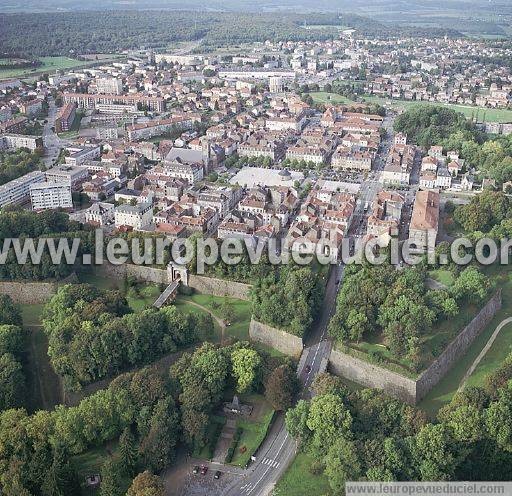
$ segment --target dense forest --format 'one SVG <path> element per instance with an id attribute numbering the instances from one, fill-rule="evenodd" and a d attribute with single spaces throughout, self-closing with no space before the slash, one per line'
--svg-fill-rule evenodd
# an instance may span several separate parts
<path id="1" fill-rule="evenodd" d="M 288 409 L 297 390 L 294 369 L 289 359 L 270 355 L 257 351 L 248 343 L 238 343 L 222 347 L 206 343 L 192 353 L 186 353 L 165 372 L 149 367 L 116 377 L 107 388 L 99 391 L 84 399 L 75 407 L 58 406 L 55 410 L 38 412 L 29 416 L 24 408 L 0 411 L 0 487 L 4 496 L 77 496 L 81 494 L 77 471 L 79 467 L 76 455 L 91 453 L 90 448 L 117 445 L 117 449 L 105 461 L 101 471 L 102 480 L 101 495 L 163 495 L 162 491 L 135 491 L 141 484 L 141 478 L 152 478 L 149 474 L 137 476 L 131 488 L 126 494 L 127 486 L 136 473 L 147 470 L 158 472 L 174 462 L 177 448 L 181 446 L 201 448 L 205 446 L 214 447 L 220 433 L 208 432 L 212 414 L 220 407 L 226 393 L 262 392 L 275 409 Z M 160 486 L 157 478 L 153 483 Z"/>
<path id="2" fill-rule="evenodd" d="M 3 55 L 20 54 L 27 56 L 41 56 L 98 53 L 112 52 L 143 47 L 165 48 L 175 42 L 201 40 L 204 48 L 221 45 L 270 40 L 322 40 L 339 36 L 339 24 L 352 27 L 369 36 L 391 36 L 399 34 L 433 35 L 458 34 L 452 30 L 428 30 L 403 28 L 397 29 L 360 16 L 347 14 L 341 20 L 337 14 L 261 14 L 166 11 L 149 11 L 144 15 L 136 11 L 113 11 L 106 12 L 57 13 L 33 15 L 29 14 L 0 14 L 0 44 Z M 321 29 L 303 29 L 305 21 L 309 25 L 334 26 Z"/>

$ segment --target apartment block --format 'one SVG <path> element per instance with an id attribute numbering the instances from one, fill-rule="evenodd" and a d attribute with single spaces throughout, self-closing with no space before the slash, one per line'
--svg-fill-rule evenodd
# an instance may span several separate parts
<path id="1" fill-rule="evenodd" d="M 45 180 L 45 176 L 43 172 L 39 171 L 33 171 L 19 178 L 0 186 L 0 207 L 4 207 L 10 205 L 22 204 L 29 200 L 30 196 L 30 185 L 46 181 Z"/>
<path id="2" fill-rule="evenodd" d="M 27 148 L 32 152 L 43 149 L 43 140 L 41 136 L 36 136 L 16 134 L 5 134 L 0 136 L 0 150 L 13 150 L 21 148 Z"/>
<path id="3" fill-rule="evenodd" d="M 66 103 L 59 111 L 56 118 L 55 125 L 55 132 L 60 133 L 65 132 L 70 130 L 73 124 L 74 120 L 76 116 L 76 109 L 77 107 L 75 103 Z"/>
<path id="4" fill-rule="evenodd" d="M 71 187 L 69 183 L 65 182 L 40 182 L 42 183 L 30 184 L 30 197 L 33 210 L 37 211 L 61 208 L 73 208 Z"/>

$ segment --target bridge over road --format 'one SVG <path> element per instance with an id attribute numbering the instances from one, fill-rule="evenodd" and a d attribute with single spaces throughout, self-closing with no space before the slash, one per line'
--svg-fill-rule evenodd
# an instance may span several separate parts
<path id="1" fill-rule="evenodd" d="M 164 305 L 171 299 L 175 297 L 181 280 L 175 280 L 170 283 L 167 287 L 160 295 L 154 303 L 153 306 L 159 309 Z"/>

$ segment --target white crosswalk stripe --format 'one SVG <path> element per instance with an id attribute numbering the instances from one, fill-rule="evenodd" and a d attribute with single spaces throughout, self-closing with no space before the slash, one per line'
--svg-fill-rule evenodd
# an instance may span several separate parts
<path id="1" fill-rule="evenodd" d="M 273 468 L 277 468 L 279 466 L 279 462 L 266 458 L 265 457 L 262 461 L 262 464 L 267 465 Z"/>

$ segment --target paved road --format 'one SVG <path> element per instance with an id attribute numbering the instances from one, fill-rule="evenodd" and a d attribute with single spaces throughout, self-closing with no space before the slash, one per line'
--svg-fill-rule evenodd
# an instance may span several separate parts
<path id="1" fill-rule="evenodd" d="M 288 435 L 284 422 L 284 415 L 279 413 L 263 444 L 255 455 L 256 459 L 243 477 L 233 483 L 225 492 L 225 496 L 263 496 L 268 495 L 295 457 L 297 449 L 296 441 Z M 326 289 L 326 293 L 320 315 L 308 340 L 300 361 L 297 373 L 304 387 L 303 397 L 308 399 L 311 395 L 309 387 L 317 374 L 325 370 L 326 363 L 332 346 L 327 338 L 327 326 L 334 310 L 338 286 L 335 283 L 343 277 L 343 267 L 338 265 L 332 268 Z M 306 365 L 311 367 L 310 371 L 306 373 Z"/>
<path id="2" fill-rule="evenodd" d="M 52 167 L 57 159 L 61 149 L 65 146 L 62 141 L 54 131 L 55 122 L 58 111 L 53 98 L 49 97 L 49 107 L 47 121 L 43 128 L 43 138 L 45 149 L 45 154 L 43 158 L 46 168 Z"/>
<path id="3" fill-rule="evenodd" d="M 263 444 L 255 455 L 256 459 L 243 477 L 234 482 L 225 492 L 225 496 L 268 496 L 296 455 L 297 447 L 295 440 L 290 437 L 284 424 L 284 415 L 280 414 L 271 428 Z M 297 373 L 303 385 L 303 397 L 308 398 L 312 396 L 309 387 L 317 374 L 324 371 L 331 351 L 331 344 L 327 336 L 327 327 L 335 308 L 335 301 L 339 286 L 335 283 L 343 279 L 344 268 L 341 264 L 332 268 L 327 286 L 324 300 L 319 319 L 306 342 L 306 346 L 300 360 Z M 379 151 L 375 169 L 362 184 L 358 203 L 349 235 L 355 238 L 361 236 L 365 231 L 367 216 L 369 212 L 365 212 L 365 204 L 371 204 L 377 193 L 383 188 L 380 179 L 380 174 L 383 168 L 392 143 L 393 137 L 392 129 L 393 119 L 386 117 L 384 124 L 388 134 Z M 306 373 L 306 365 L 311 367 L 310 371 Z"/>
<path id="4" fill-rule="evenodd" d="M 255 460 L 250 467 L 223 492 L 223 496 L 268 496 L 276 484 L 293 460 L 297 451 L 297 445 L 294 439 L 289 436 L 286 429 L 283 414 L 278 414 L 259 450 L 255 454 Z M 339 286 L 336 282 L 341 282 L 344 272 L 344 268 L 341 264 L 332 267 L 327 285 L 322 309 L 312 331 L 306 340 L 305 347 L 300 360 L 297 373 L 303 385 L 302 398 L 310 398 L 312 393 L 309 389 L 316 375 L 325 371 L 331 348 L 331 344 L 327 335 L 327 327 L 335 308 L 335 301 Z M 384 126 L 388 131 L 388 135 L 380 150 L 375 169 L 362 184 L 359 201 L 354 214 L 353 227 L 348 234 L 356 239 L 364 233 L 368 213 L 364 208 L 366 204 L 370 204 L 382 187 L 379 179 L 392 142 L 392 127 L 393 119 L 386 118 Z M 210 464 L 212 469 L 216 469 L 215 464 Z M 224 469 L 220 463 L 217 468 Z M 305 371 L 308 365 L 309 372 Z"/>

